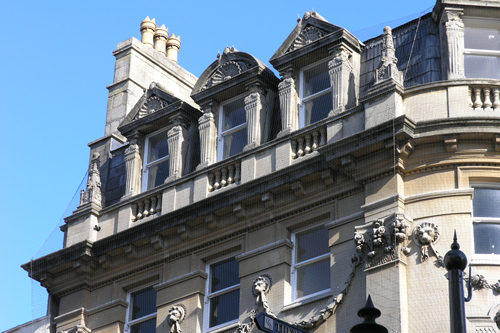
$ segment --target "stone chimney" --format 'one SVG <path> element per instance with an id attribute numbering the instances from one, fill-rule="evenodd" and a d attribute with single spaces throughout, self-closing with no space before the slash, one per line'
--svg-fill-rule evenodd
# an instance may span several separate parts
<path id="1" fill-rule="evenodd" d="M 154 17 L 151 21 L 149 17 L 146 17 L 141 23 L 140 29 L 142 37 L 142 39 L 141 40 L 143 44 L 147 44 L 151 46 L 152 48 L 154 45 L 154 38 L 155 32 L 157 28 L 156 23 Z"/>
<path id="2" fill-rule="evenodd" d="M 180 36 L 176 37 L 173 33 L 169 38 L 167 42 L 167 58 L 177 63 L 178 51 L 179 53 L 181 43 Z"/>
<path id="3" fill-rule="evenodd" d="M 165 27 L 165 25 L 160 26 L 162 27 L 157 28 L 155 33 L 154 36 L 154 48 L 165 55 L 166 53 L 166 48 L 168 37 L 168 28 Z"/>

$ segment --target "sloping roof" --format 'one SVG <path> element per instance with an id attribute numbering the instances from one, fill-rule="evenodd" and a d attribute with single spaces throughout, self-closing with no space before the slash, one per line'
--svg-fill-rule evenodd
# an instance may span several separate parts
<path id="1" fill-rule="evenodd" d="M 430 13 L 420 18 L 407 23 L 392 30 L 394 39 L 395 52 L 398 59 L 397 68 L 403 72 L 404 80 L 404 86 L 407 88 L 422 84 L 441 80 L 441 69 L 440 44 L 438 28 L 438 24 L 432 20 Z M 381 59 L 381 51 L 383 42 L 382 35 L 365 42 L 365 47 L 361 56 L 360 87 L 360 97 L 364 96 L 369 88 L 373 85 L 375 78 L 374 71 L 379 66 Z"/>

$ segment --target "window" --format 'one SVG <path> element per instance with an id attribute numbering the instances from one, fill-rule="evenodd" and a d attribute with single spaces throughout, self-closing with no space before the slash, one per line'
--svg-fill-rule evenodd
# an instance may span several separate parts
<path id="1" fill-rule="evenodd" d="M 300 76 L 301 87 L 300 92 L 300 101 L 301 99 L 299 118 L 300 127 L 303 127 L 323 119 L 327 117 L 333 106 L 330 76 L 328 68 L 328 62 L 326 61 L 317 64 L 317 63 L 310 66 L 301 71 Z"/>
<path id="2" fill-rule="evenodd" d="M 500 79 L 500 71 L 497 70 L 500 66 L 500 21 L 491 19 L 484 18 L 478 19 L 464 18 L 463 22 L 465 26 L 464 33 L 464 57 L 465 75 L 469 78 L 481 78 Z"/>
<path id="3" fill-rule="evenodd" d="M 143 190 L 145 191 L 160 185 L 164 183 L 165 179 L 169 176 L 169 155 L 167 135 L 167 131 L 165 130 L 154 133 L 146 138 L 145 147 L 146 147 L 144 159 L 144 165 Z"/>
<path id="4" fill-rule="evenodd" d="M 208 265 L 209 275 L 207 286 L 207 299 L 205 311 L 205 327 L 210 328 L 231 322 L 237 320 L 239 316 L 239 301 L 240 295 L 239 286 L 240 282 L 239 277 L 239 262 L 233 257 Z"/>
<path id="5" fill-rule="evenodd" d="M 156 292 L 152 287 L 129 293 L 129 310 L 127 326 L 129 333 L 156 333 Z"/>
<path id="6" fill-rule="evenodd" d="M 219 161 L 232 156 L 243 151 L 243 149 L 247 143 L 247 127 L 245 107 L 244 98 L 238 98 L 222 105 L 219 120 L 219 136 L 218 159 Z"/>
<path id="7" fill-rule="evenodd" d="M 322 226 L 291 234 L 294 243 L 293 262 L 292 270 L 293 300 L 322 293 L 330 289 L 330 255 L 328 230 Z"/>
<path id="8" fill-rule="evenodd" d="M 473 210 L 474 249 L 476 254 L 500 254 L 500 188 L 484 187 L 474 187 Z"/>

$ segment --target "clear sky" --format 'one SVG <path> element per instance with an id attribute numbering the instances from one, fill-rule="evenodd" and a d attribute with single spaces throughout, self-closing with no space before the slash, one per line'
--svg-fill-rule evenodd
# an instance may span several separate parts
<path id="1" fill-rule="evenodd" d="M 297 24 L 296 19 L 307 11 L 315 10 L 331 23 L 346 28 L 363 41 L 381 33 L 385 25 L 395 27 L 434 7 L 435 0 L 403 1 L 399 0 L 315 1 L 279 0 L 233 1 L 93 1 L 0 1 L 0 25 L 2 32 L 0 47 L 0 140 L 3 152 L 0 164 L 0 262 L 2 269 L 0 280 L 0 332 L 44 315 L 46 301 L 43 290 L 37 282 L 32 283 L 27 274 L 20 266 L 36 257 L 62 248 L 60 229 L 61 218 L 78 188 L 88 167 L 89 157 L 88 143 L 104 135 L 107 100 L 107 86 L 113 82 L 114 58 L 112 53 L 118 43 L 132 37 L 140 38 L 139 24 L 145 17 L 156 18 L 157 24 L 167 26 L 170 33 L 181 36 L 180 65 L 198 77 L 216 58 L 217 53 L 230 46 L 252 54 L 270 67 L 268 61 Z"/>

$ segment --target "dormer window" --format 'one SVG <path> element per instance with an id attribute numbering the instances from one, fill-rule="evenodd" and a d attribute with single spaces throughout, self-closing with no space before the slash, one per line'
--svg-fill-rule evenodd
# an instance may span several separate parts
<path id="1" fill-rule="evenodd" d="M 145 191 L 162 184 L 169 175 L 169 156 L 167 130 L 162 130 L 154 133 L 146 138 L 145 143 L 146 149 L 145 151 L 143 173 L 143 191 Z"/>
<path id="2" fill-rule="evenodd" d="M 220 129 L 219 138 L 218 160 L 222 160 L 241 152 L 247 143 L 247 125 L 245 107 L 244 98 L 241 97 L 223 104 L 220 109 L 219 126 Z"/>
<path id="3" fill-rule="evenodd" d="M 301 84 L 300 95 L 300 101 L 299 126 L 303 127 L 323 119 L 327 117 L 332 108 L 333 103 L 330 76 L 328 70 L 328 61 L 321 61 L 305 68 L 301 73 L 300 80 Z"/>
<path id="4" fill-rule="evenodd" d="M 500 71 L 498 71 L 500 64 L 500 25 L 498 20 L 483 18 L 479 19 L 465 18 L 463 20 L 465 26 L 464 31 L 464 58 L 465 76 L 468 78 L 479 78 L 500 79 Z"/>

